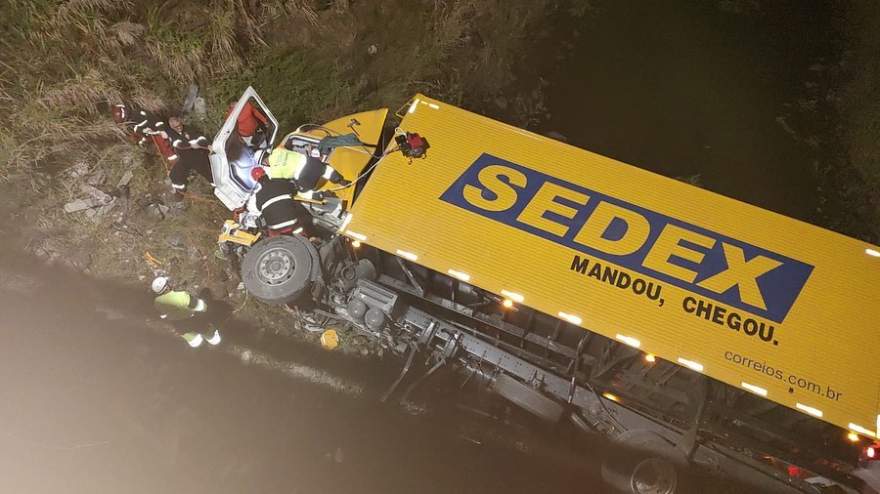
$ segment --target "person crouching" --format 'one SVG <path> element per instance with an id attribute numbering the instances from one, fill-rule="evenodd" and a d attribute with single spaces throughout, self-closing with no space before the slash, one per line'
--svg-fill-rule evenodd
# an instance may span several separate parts
<path id="1" fill-rule="evenodd" d="M 183 290 L 173 290 L 169 277 L 163 276 L 157 276 L 151 284 L 151 289 L 156 296 L 154 300 L 154 307 L 160 313 L 160 318 L 171 323 L 180 337 L 182 337 L 191 348 L 198 348 L 204 341 L 213 346 L 220 344 L 221 338 L 218 328 L 208 319 L 208 305 L 206 301 Z"/>
<path id="2" fill-rule="evenodd" d="M 269 232 L 269 237 L 285 234 L 301 234 L 307 238 L 312 235 L 312 217 L 302 204 L 293 199 L 298 190 L 296 184 L 290 180 L 270 178 L 263 167 L 257 165 L 250 173 L 258 185 L 255 194 L 255 207 L 263 219 Z"/>

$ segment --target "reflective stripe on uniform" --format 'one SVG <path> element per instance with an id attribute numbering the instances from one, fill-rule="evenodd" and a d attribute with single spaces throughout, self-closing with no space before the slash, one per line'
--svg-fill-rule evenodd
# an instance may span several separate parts
<path id="1" fill-rule="evenodd" d="M 210 345 L 215 346 L 221 342 L 221 336 L 218 330 L 214 330 L 213 334 L 209 337 L 205 339 Z"/>
<path id="2" fill-rule="evenodd" d="M 186 184 L 179 184 L 171 183 L 172 187 L 177 190 L 183 190 L 186 188 Z"/>
<path id="3" fill-rule="evenodd" d="M 183 338 L 191 348 L 195 348 L 200 347 L 203 341 L 203 338 L 201 334 L 190 332 L 188 332 L 182 335 Z"/>
<path id="4" fill-rule="evenodd" d="M 181 139 L 177 139 L 173 141 L 172 146 L 176 148 L 178 147 L 178 146 L 182 141 Z"/>
<path id="5" fill-rule="evenodd" d="M 196 298 L 195 307 L 192 309 L 197 312 L 205 312 L 207 309 L 207 305 L 205 301 L 199 298 L 197 300 Z"/>
<path id="6" fill-rule="evenodd" d="M 326 180 L 330 180 L 330 179 L 333 175 L 335 171 L 332 167 L 325 165 L 325 169 L 322 175 L 322 177 Z"/>
<path id="7" fill-rule="evenodd" d="M 269 199 L 263 204 L 261 209 L 264 210 L 271 205 L 280 201 L 288 199 L 293 200 L 291 194 L 284 194 L 282 195 L 276 196 Z"/>
<path id="8" fill-rule="evenodd" d="M 173 155 L 172 155 L 167 158 L 169 161 L 173 161 L 178 159 L 179 157 L 175 154 Z"/>
<path id="9" fill-rule="evenodd" d="M 298 219 L 294 219 L 280 223 L 271 225 L 268 225 L 268 228 L 273 229 L 279 229 L 294 225 L 298 223 Z"/>

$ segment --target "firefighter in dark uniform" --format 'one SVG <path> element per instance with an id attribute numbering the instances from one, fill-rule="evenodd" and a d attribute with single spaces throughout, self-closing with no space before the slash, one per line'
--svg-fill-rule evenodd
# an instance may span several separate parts
<path id="1" fill-rule="evenodd" d="M 196 131 L 186 128 L 179 117 L 170 117 L 167 128 L 164 132 L 173 149 L 175 154 L 167 158 L 172 165 L 169 175 L 172 185 L 176 193 L 182 193 L 186 190 L 188 178 L 193 171 L 197 172 L 213 185 L 213 178 L 209 159 L 210 145 L 208 139 Z"/>
<path id="2" fill-rule="evenodd" d="M 297 191 L 296 184 L 286 179 L 271 179 L 262 167 L 258 166 L 251 171 L 253 179 L 259 184 L 255 194 L 255 206 L 262 217 L 269 230 L 269 236 L 275 236 L 283 234 L 301 234 L 308 238 L 313 235 L 312 226 L 312 218 L 308 211 L 298 202 L 293 198 Z"/>
<path id="3" fill-rule="evenodd" d="M 165 124 L 161 119 L 145 110 L 140 110 L 129 105 L 123 104 L 118 104 L 113 106 L 112 112 L 114 121 L 123 126 L 126 135 L 133 141 L 141 146 L 145 146 L 150 137 L 164 129 Z"/>

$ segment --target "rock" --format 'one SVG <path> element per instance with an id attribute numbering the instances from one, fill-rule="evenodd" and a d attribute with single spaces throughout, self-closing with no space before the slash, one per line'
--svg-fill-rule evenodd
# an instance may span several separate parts
<path id="1" fill-rule="evenodd" d="M 127 170 L 120 179 L 116 186 L 117 189 L 121 189 L 129 184 L 133 177 L 133 173 L 131 170 Z"/>
<path id="2" fill-rule="evenodd" d="M 85 184 L 80 185 L 80 190 L 84 193 L 88 195 L 99 204 L 109 204 L 112 200 L 112 196 L 91 185 Z"/>
<path id="3" fill-rule="evenodd" d="M 170 210 L 169 206 L 159 203 L 150 203 L 146 208 L 146 212 L 152 217 L 159 220 L 164 220 Z"/>
<path id="4" fill-rule="evenodd" d="M 164 216 L 159 208 L 157 204 L 149 204 L 145 209 L 145 211 L 149 217 L 155 220 L 164 220 Z"/>
<path id="5" fill-rule="evenodd" d="M 90 209 L 100 205 L 100 204 L 91 199 L 78 199 L 65 204 L 63 208 L 66 213 L 71 213 L 84 210 Z"/>

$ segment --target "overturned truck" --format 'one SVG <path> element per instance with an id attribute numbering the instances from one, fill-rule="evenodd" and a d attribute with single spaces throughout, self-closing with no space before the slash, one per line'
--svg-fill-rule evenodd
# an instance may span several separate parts
<path id="1" fill-rule="evenodd" d="M 338 148 L 321 157 L 353 184 L 344 188 L 325 183 L 323 201 L 304 200 L 320 233 L 311 239 L 296 234 L 268 237 L 255 219 L 226 222 L 220 240 L 241 256 L 242 277 L 250 294 L 267 303 L 305 306 L 309 323 L 346 324 L 381 342 L 405 361 L 398 386 L 418 353 L 431 355 L 430 373 L 446 365 L 547 422 L 568 421 L 586 432 L 605 435 L 627 453 L 610 456 L 601 469 L 607 482 L 624 493 L 681 493 L 685 473 L 697 471 L 732 481 L 743 492 L 875 492 L 867 481 L 880 418 L 880 377 L 875 368 L 880 248 L 667 178 L 417 95 L 395 115 L 396 127 L 386 122 L 388 110 L 358 113 L 321 125 L 306 125 L 285 136 L 277 145 L 313 154 L 324 137 L 355 133 L 362 145 Z M 245 104 L 257 105 L 270 119 L 263 147 L 275 146 L 277 121 L 250 87 L 215 139 L 211 158 L 217 195 L 229 209 L 241 212 L 253 188 L 244 165 L 225 153 L 236 145 L 235 118 Z"/>

